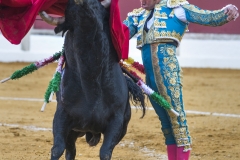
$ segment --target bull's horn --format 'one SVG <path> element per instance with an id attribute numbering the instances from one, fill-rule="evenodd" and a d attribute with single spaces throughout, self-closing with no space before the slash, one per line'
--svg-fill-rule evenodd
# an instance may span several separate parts
<path id="1" fill-rule="evenodd" d="M 102 3 L 101 4 L 106 8 L 108 8 L 110 6 L 111 2 L 111 0 L 104 0 L 100 2 Z"/>
<path id="2" fill-rule="evenodd" d="M 77 5 L 80 5 L 78 4 L 82 5 L 83 4 L 83 0 L 74 0 Z"/>
<path id="3" fill-rule="evenodd" d="M 57 26 L 56 25 L 64 23 L 65 19 L 65 17 L 52 17 L 48 15 L 45 11 L 40 11 L 42 12 L 39 12 L 40 17 L 46 22 L 51 25 Z"/>

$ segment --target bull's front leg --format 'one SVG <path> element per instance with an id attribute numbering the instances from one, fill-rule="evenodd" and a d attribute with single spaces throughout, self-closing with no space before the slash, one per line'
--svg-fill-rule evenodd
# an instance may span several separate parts
<path id="1" fill-rule="evenodd" d="M 54 116 L 53 123 L 53 132 L 54 142 L 53 146 L 51 150 L 51 160 L 58 160 L 62 155 L 66 147 L 66 140 L 67 134 L 70 129 L 69 128 L 70 118 L 64 110 L 62 104 L 60 103 L 57 104 L 57 109 Z"/>
<path id="2" fill-rule="evenodd" d="M 75 143 L 78 137 L 81 137 L 85 135 L 85 133 L 83 132 L 77 132 L 73 130 L 71 130 L 68 135 L 67 139 L 66 148 L 65 156 L 66 160 L 74 160 L 76 155 L 76 147 Z"/>
<path id="3" fill-rule="evenodd" d="M 112 152 L 115 147 L 121 140 L 125 135 L 127 131 L 128 122 L 129 122 L 131 115 L 130 105 L 129 108 L 126 109 L 125 115 L 121 116 L 122 117 L 117 117 L 113 120 L 111 120 L 111 122 L 104 133 L 104 138 L 103 143 L 100 150 L 100 160 L 111 160 L 112 154 Z"/>

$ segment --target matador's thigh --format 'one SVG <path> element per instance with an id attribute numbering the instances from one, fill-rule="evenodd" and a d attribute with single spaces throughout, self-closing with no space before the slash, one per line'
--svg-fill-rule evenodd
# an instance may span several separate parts
<path id="1" fill-rule="evenodd" d="M 142 58 L 145 69 L 146 75 L 146 79 L 147 85 L 149 85 L 153 90 L 157 92 L 164 97 L 179 114 L 181 116 L 177 117 L 172 113 L 163 109 L 163 108 L 156 103 L 150 99 L 155 110 L 161 121 L 162 126 L 162 130 L 165 136 L 166 140 L 166 144 L 171 144 L 175 143 L 170 139 L 173 134 L 174 140 L 178 147 L 185 146 L 185 151 L 190 150 L 191 138 L 188 129 L 185 111 L 184 112 L 184 107 L 182 95 L 181 69 L 178 62 L 176 55 L 176 48 L 174 45 L 163 43 L 156 43 L 154 44 L 147 44 L 142 47 Z"/>

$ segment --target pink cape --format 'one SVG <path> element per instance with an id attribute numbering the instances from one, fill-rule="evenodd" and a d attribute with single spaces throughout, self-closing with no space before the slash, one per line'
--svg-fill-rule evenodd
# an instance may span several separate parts
<path id="1" fill-rule="evenodd" d="M 3 35 L 7 40 L 13 44 L 19 44 L 23 38 L 28 32 L 34 23 L 39 11 L 45 11 L 49 14 L 53 14 L 58 15 L 63 17 L 65 9 L 66 8 L 67 0 L 0 0 L 0 28 Z M 118 0 L 112 0 L 110 8 L 110 22 L 112 39 L 114 46 L 118 53 L 119 59 L 128 59 L 129 37 L 129 31 L 127 27 L 122 22 L 120 17 L 120 13 L 118 4 Z"/>

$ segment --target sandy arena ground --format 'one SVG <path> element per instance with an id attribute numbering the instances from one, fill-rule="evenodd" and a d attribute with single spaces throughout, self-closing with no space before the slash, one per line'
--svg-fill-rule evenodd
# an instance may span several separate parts
<path id="1" fill-rule="evenodd" d="M 204 112 L 202 115 L 189 113 L 187 115 L 189 127 L 193 141 L 191 156 L 191 160 L 240 160 L 240 70 L 201 69 L 196 69 L 184 68 L 184 91 L 185 109 L 188 111 L 199 111 Z M 53 143 L 53 139 L 51 131 L 52 121 L 55 110 L 56 103 L 52 102 L 48 104 L 45 112 L 40 112 L 43 101 L 31 101 L 7 100 L 2 97 L 43 99 L 44 94 L 50 80 L 55 71 L 56 64 L 52 64 L 16 81 L 9 81 L 0 85 L 0 160 L 46 160 L 50 158 L 50 151 Z M 154 111 L 148 110 L 144 118 L 140 120 L 141 110 L 132 109 L 132 118 L 131 118 L 127 134 L 114 150 L 112 158 L 114 160 L 167 160 L 163 136 L 160 130 L 160 123 Z M 77 160 L 97 160 L 101 143 L 94 147 L 90 148 L 85 141 L 84 137 L 77 140 Z M 0 80 L 8 77 L 16 70 L 28 65 L 30 63 L 0 63 Z M 216 113 L 223 113 L 223 116 L 209 115 L 204 115 L 205 112 Z M 235 114 L 233 115 L 225 115 L 227 114 Z M 65 159 L 63 155 L 61 159 Z M 230 117 L 235 115 L 237 117 Z"/>

